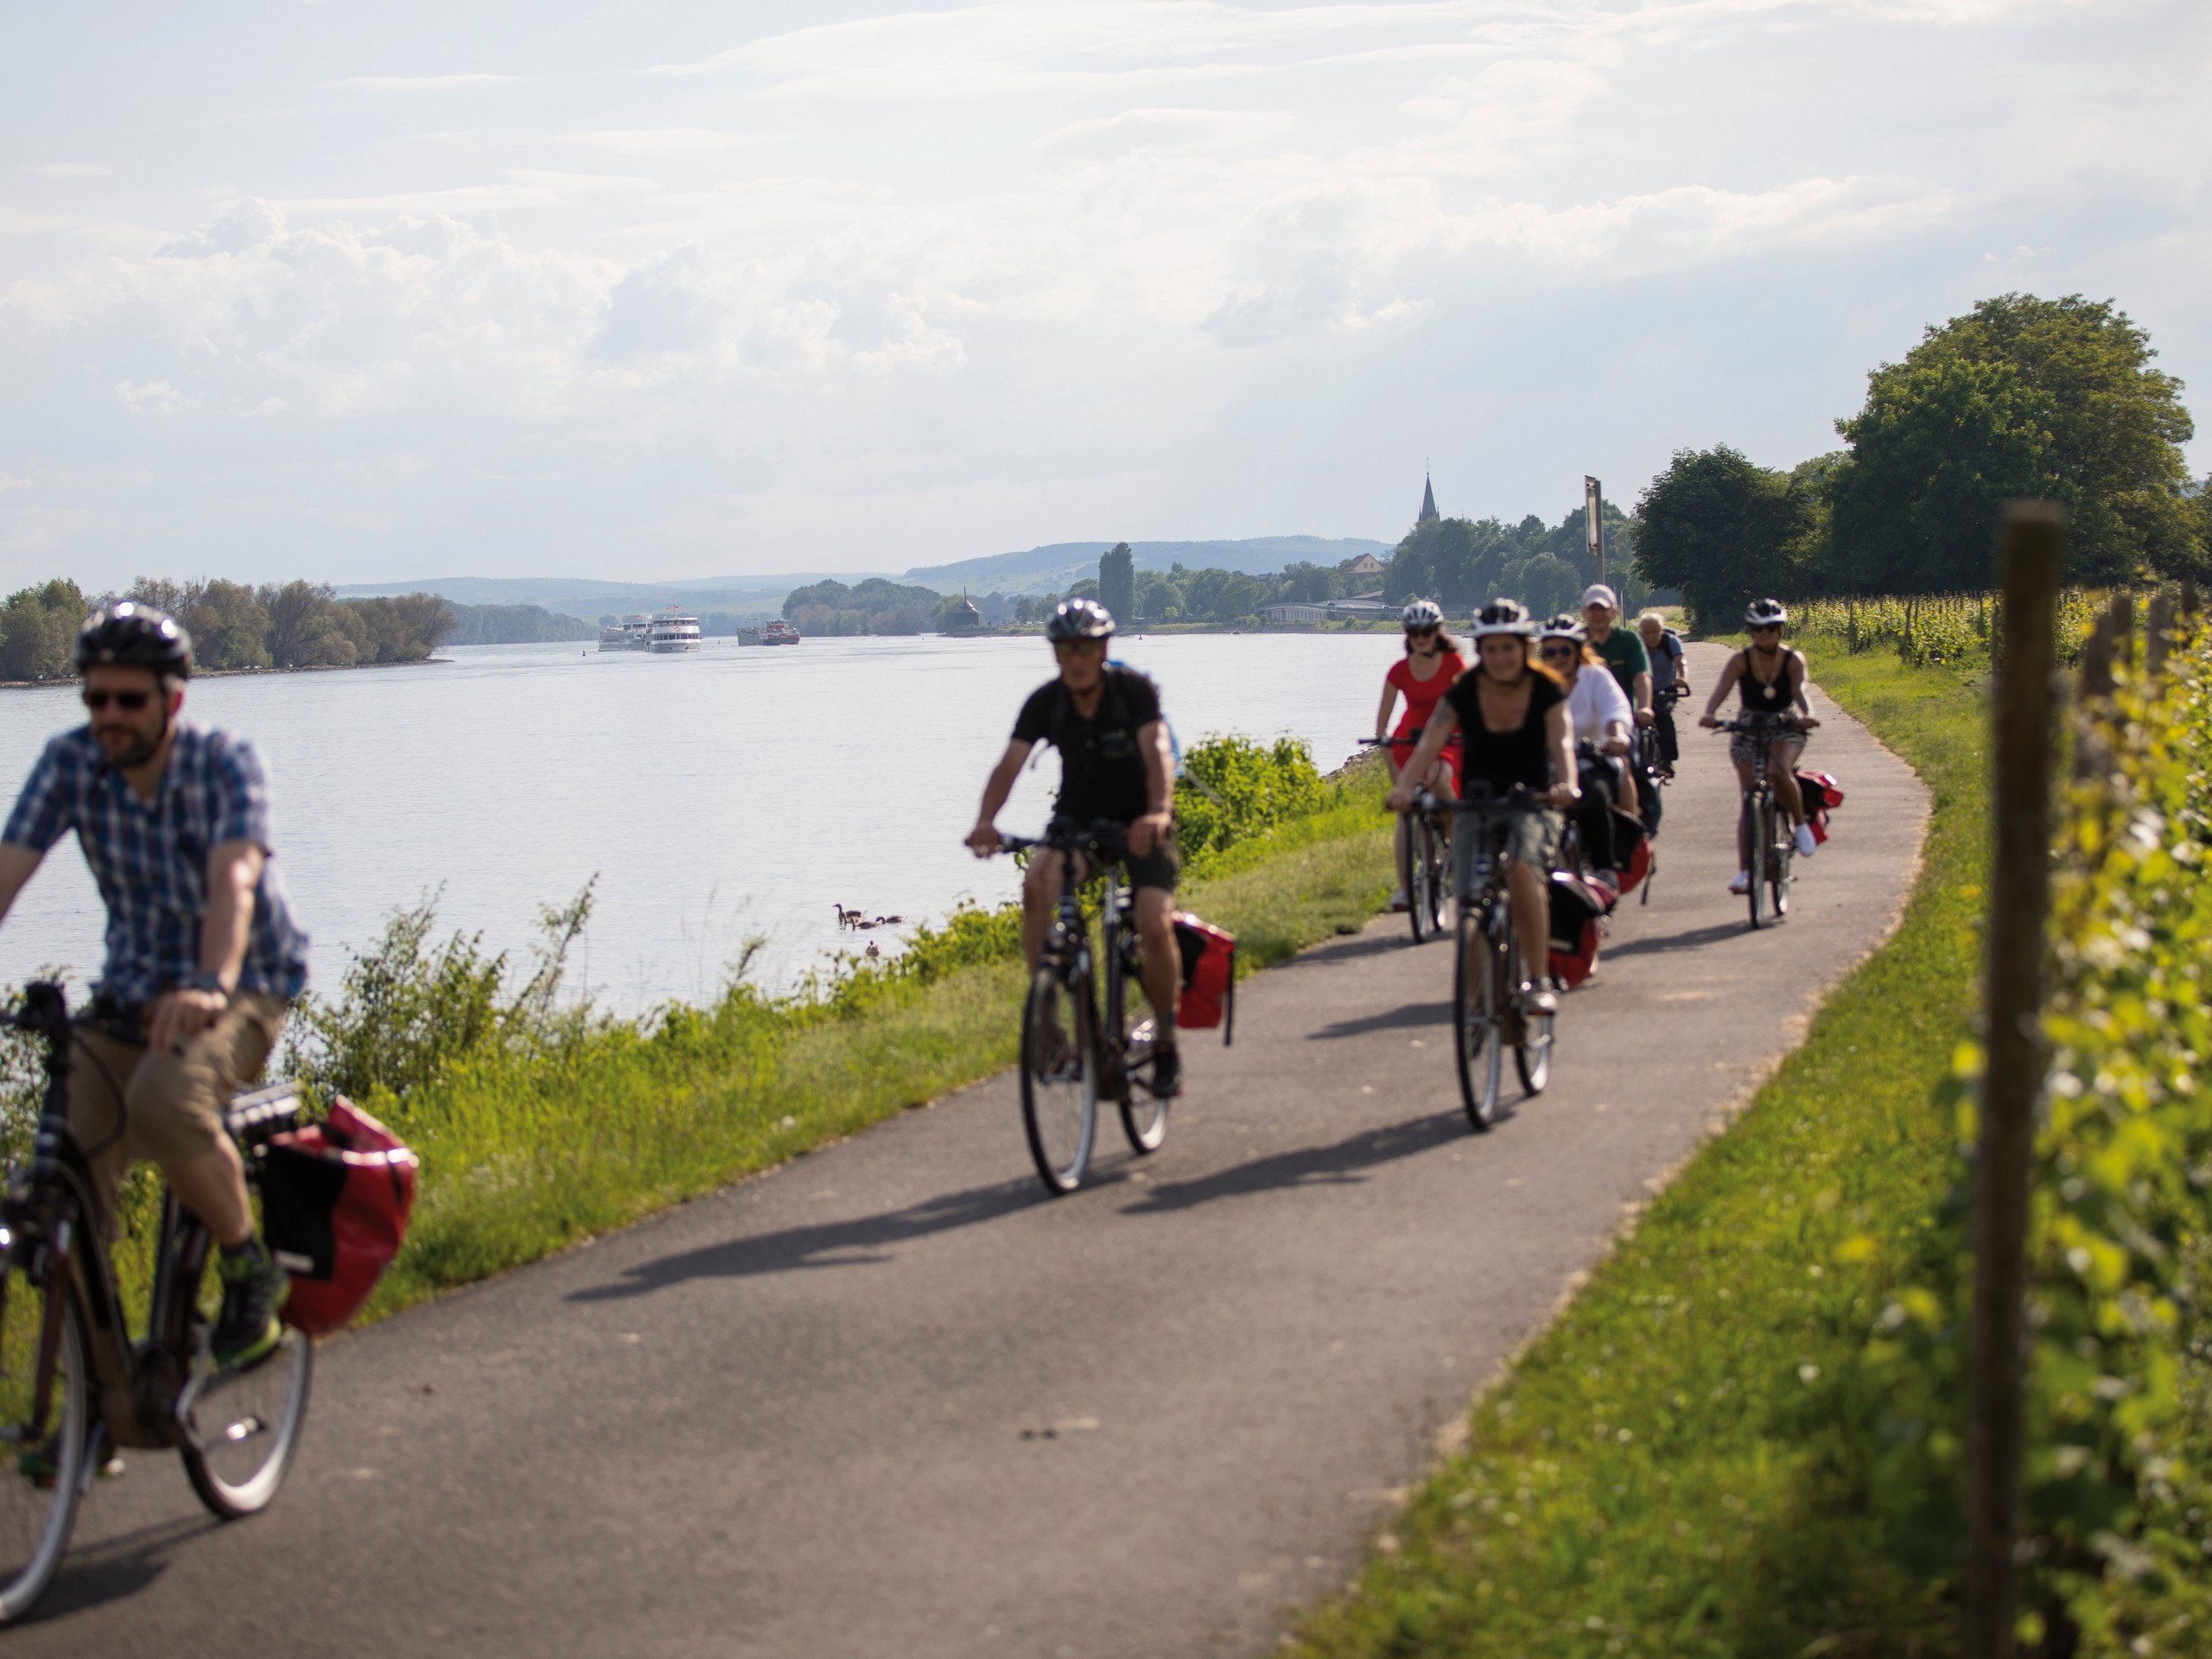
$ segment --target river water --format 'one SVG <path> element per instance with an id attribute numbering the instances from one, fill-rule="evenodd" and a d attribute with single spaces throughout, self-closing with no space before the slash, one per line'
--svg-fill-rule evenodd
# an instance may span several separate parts
<path id="1" fill-rule="evenodd" d="M 960 843 L 1022 698 L 1052 671 L 1038 638 L 810 639 L 796 648 L 744 648 L 715 640 L 696 655 L 654 657 L 563 645 L 451 648 L 448 660 L 405 667 L 209 678 L 190 688 L 187 717 L 250 735 L 269 764 L 279 868 L 314 947 L 314 982 L 327 993 L 393 909 L 437 895 L 440 922 L 526 957 L 539 912 L 597 879 L 594 912 L 569 982 L 619 1012 L 713 997 L 747 939 L 763 940 L 754 977 L 787 987 L 830 951 L 875 940 L 892 949 L 894 928 L 858 934 L 837 927 L 835 905 L 916 922 L 941 917 L 964 896 L 995 905 L 1017 891 L 1010 860 L 976 861 Z M 1181 635 L 1123 639 L 1116 655 L 1155 676 L 1183 746 L 1212 732 L 1305 738 L 1325 771 L 1354 753 L 1398 645 L 1390 635 Z M 103 912 L 73 841 L 52 853 L 0 931 L 0 982 L 59 965 L 80 982 L 98 971 Z M 0 770 L 9 797 L 50 734 L 82 719 L 73 685 L 0 692 Z M 1034 832 L 1046 816 L 1058 760 L 1042 748 L 999 821 L 1007 830 Z"/>

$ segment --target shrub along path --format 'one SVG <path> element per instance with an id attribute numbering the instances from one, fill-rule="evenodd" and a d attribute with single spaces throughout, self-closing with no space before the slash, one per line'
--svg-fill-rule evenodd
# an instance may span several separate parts
<path id="1" fill-rule="evenodd" d="M 41 1622 L 10 1635 L 14 1652 L 226 1654 L 290 1643 L 315 1653 L 1096 1655 L 1260 1652 L 1293 1606 L 1341 1582 L 1394 1484 L 1414 1476 L 1478 1387 L 1603 1252 L 1621 1220 L 1785 1052 L 1822 989 L 1880 940 L 1906 891 L 1925 810 L 1910 772 L 1827 705 L 1817 758 L 1851 789 L 1838 840 L 1806 869 L 1789 925 L 1753 938 L 1726 893 L 1733 794 L 1719 741 L 1692 737 L 1651 906 L 1624 912 L 1599 978 L 1567 1000 L 1554 1090 L 1480 1139 L 1468 1134 L 1452 1071 L 1447 951 L 1413 948 L 1392 917 L 1246 984 L 1234 1050 L 1192 1037 L 1191 1090 L 1156 1158 L 1105 1157 L 1092 1188 L 1048 1202 L 1030 1174 L 1006 1077 L 597 1243 L 442 1299 L 327 1346 L 302 1459 L 276 1514 L 219 1530 L 205 1522 L 170 1459 L 135 1453 L 129 1479 L 99 1490 Z M 1718 654 L 1698 647 L 1693 677 L 1709 684 Z"/>

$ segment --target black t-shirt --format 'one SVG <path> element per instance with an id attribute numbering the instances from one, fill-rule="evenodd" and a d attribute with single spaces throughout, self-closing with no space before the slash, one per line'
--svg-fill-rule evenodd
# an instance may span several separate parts
<path id="1" fill-rule="evenodd" d="M 1565 695 L 1548 676 L 1531 671 L 1529 706 L 1521 726 L 1509 732 L 1491 732 L 1484 726 L 1478 689 L 1483 671 L 1478 667 L 1461 676 L 1443 696 L 1459 717 L 1463 750 L 1463 779 L 1484 781 L 1499 793 L 1518 784 L 1537 791 L 1551 787 L 1550 752 L 1546 733 L 1546 713 L 1565 700 Z"/>
<path id="2" fill-rule="evenodd" d="M 1133 670 L 1108 665 L 1103 671 L 1104 683 L 1095 715 L 1086 720 L 1077 712 L 1072 696 L 1058 677 L 1038 689 L 1025 702 L 1013 730 L 1014 741 L 1028 743 L 1047 741 L 1061 750 L 1063 770 L 1056 810 L 1062 816 L 1085 824 L 1100 818 L 1124 824 L 1144 814 L 1150 804 L 1148 783 L 1137 733 L 1162 716 L 1157 685 L 1147 677 Z"/>

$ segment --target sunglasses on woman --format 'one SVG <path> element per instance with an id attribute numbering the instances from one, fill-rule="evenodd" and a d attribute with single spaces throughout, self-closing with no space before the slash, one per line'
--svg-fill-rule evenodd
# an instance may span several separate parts
<path id="1" fill-rule="evenodd" d="M 1572 645 L 1547 645 L 1541 650 L 1541 656 L 1545 660 L 1573 660 L 1577 653 Z"/>
<path id="2" fill-rule="evenodd" d="M 124 711 L 135 711 L 143 709 L 150 700 L 153 694 L 144 690 L 115 691 L 85 690 L 81 695 L 85 706 L 94 713 L 103 710 L 111 701 Z"/>

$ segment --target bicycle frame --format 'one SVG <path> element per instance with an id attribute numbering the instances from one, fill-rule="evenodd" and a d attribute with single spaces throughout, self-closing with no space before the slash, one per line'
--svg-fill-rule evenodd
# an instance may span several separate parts
<path id="1" fill-rule="evenodd" d="M 91 1162 L 67 1120 L 72 1024 L 58 986 L 31 987 L 22 1024 L 47 1042 L 45 1091 L 31 1160 L 0 1204 L 8 1254 L 23 1266 L 26 1281 L 48 1290 L 34 1381 L 32 1421 L 43 1423 L 51 1407 L 63 1303 L 73 1300 L 79 1311 L 100 1409 L 93 1433 L 118 1447 L 177 1447 L 198 1444 L 187 1425 L 203 1332 L 195 1300 L 213 1241 L 207 1229 L 170 1193 L 164 1193 L 146 1337 L 134 1344 L 108 1249 Z"/>

